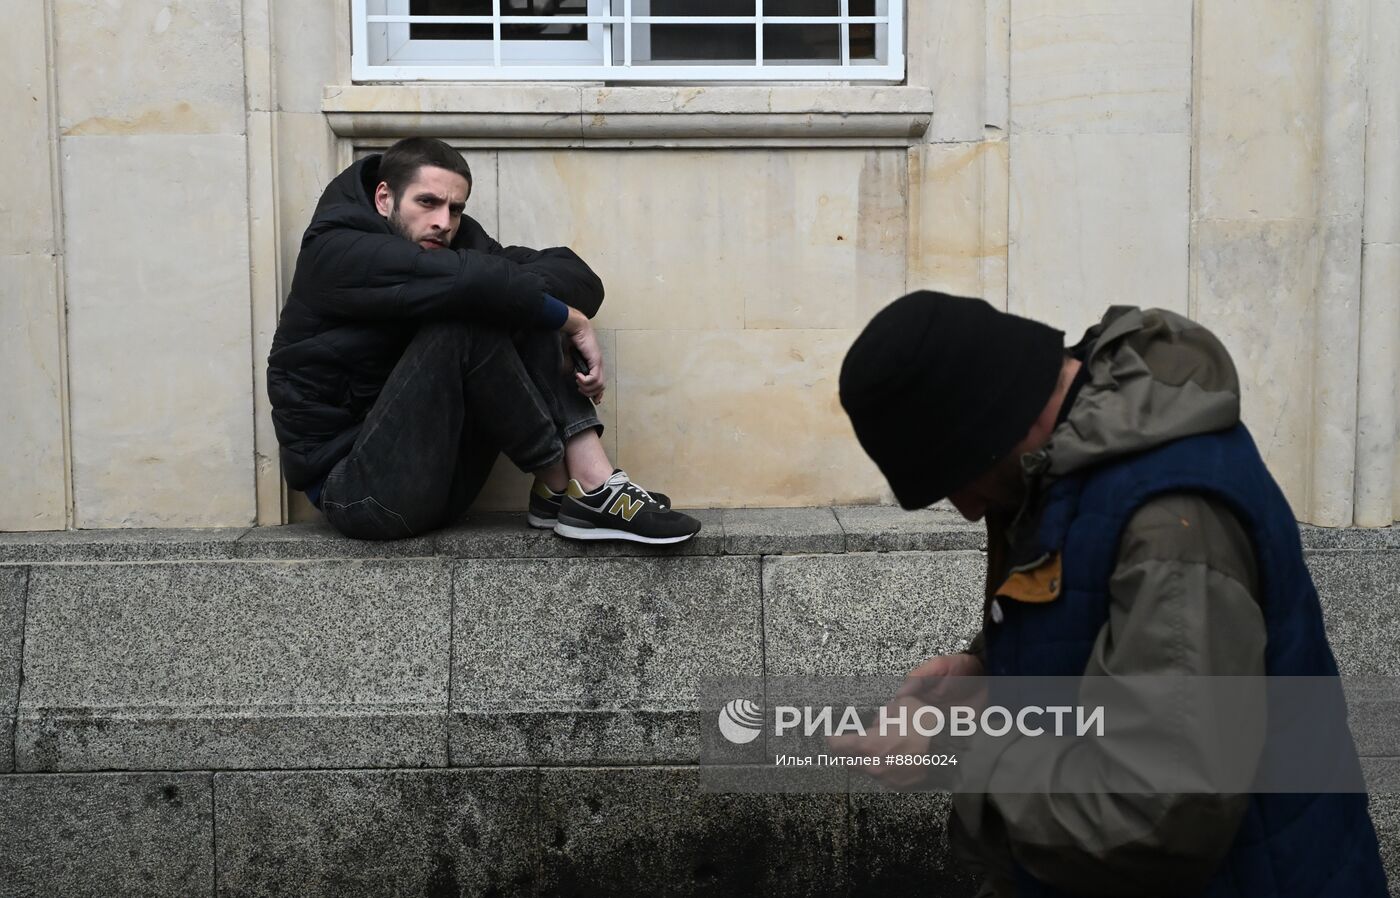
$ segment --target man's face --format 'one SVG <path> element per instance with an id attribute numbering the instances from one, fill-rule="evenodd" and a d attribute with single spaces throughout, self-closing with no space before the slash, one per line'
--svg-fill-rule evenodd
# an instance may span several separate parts
<path id="1" fill-rule="evenodd" d="M 428 251 L 449 247 L 460 226 L 464 207 L 470 192 L 470 183 L 459 174 L 433 166 L 422 166 L 418 170 L 413 181 L 408 183 L 397 203 L 387 183 L 381 182 L 376 191 L 375 199 L 377 209 L 400 235 Z"/>
<path id="2" fill-rule="evenodd" d="M 1003 458 L 991 469 L 961 489 L 949 494 L 948 501 L 969 521 L 980 521 L 990 510 L 1013 511 L 1019 507 L 1024 498 L 1024 484 L 1020 463 L 1022 452 L 1017 448 Z"/>

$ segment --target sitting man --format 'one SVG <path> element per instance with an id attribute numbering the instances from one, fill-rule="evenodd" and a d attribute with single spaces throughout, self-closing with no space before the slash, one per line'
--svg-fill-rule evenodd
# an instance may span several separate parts
<path id="1" fill-rule="evenodd" d="M 1154 788 L 1165 769 L 1170 783 L 1211 784 L 1221 760 L 1244 759 L 1244 771 L 1291 769 L 1281 762 L 1319 722 L 1279 702 L 1268 703 L 1269 734 L 1240 718 L 1223 727 L 1204 703 L 1163 703 L 1152 682 L 1229 676 L 1266 706 L 1265 678 L 1337 677 L 1317 593 L 1305 565 L 1295 518 L 1240 419 L 1240 384 L 1228 352 L 1207 329 L 1170 311 L 1115 307 L 1068 350 L 1061 332 L 975 300 L 925 292 L 904 297 L 877 314 L 851 348 L 842 368 L 839 394 L 857 435 L 906 510 L 946 500 L 969 520 L 986 520 L 988 549 L 982 632 L 966 653 L 931 658 L 911 673 L 899 698 L 936 702 L 947 677 L 1037 677 L 1075 678 L 1084 694 L 1119 696 L 1120 708 L 1138 703 L 1150 713 L 1120 721 L 1127 738 L 1044 741 L 1015 733 L 992 750 L 969 753 L 958 772 L 971 785 L 954 797 L 954 834 L 987 876 L 981 896 L 1384 896 L 1387 888 L 1365 793 Z M 841 736 L 832 744 L 853 755 L 925 754 L 930 741 L 912 730 L 907 734 Z M 892 786 L 914 786 L 925 768 L 889 766 L 876 774 Z M 1359 771 L 1350 736 L 1343 731 L 1329 764 Z"/>
<path id="2" fill-rule="evenodd" d="M 699 521 L 671 509 L 666 496 L 644 490 L 611 464 L 599 439 L 603 428 L 593 408 L 605 391 L 604 362 L 590 318 L 604 299 L 601 281 L 572 250 L 502 247 L 463 211 L 473 183 L 462 155 L 438 139 L 412 138 L 356 162 L 334 179 L 323 194 L 303 239 L 290 292 L 269 355 L 268 390 L 288 486 L 305 492 L 338 531 L 359 539 L 402 539 L 445 526 L 461 515 L 480 490 L 499 451 L 536 478 L 529 500 L 528 524 L 576 539 L 620 539 L 653 544 L 681 543 L 699 531 Z"/>

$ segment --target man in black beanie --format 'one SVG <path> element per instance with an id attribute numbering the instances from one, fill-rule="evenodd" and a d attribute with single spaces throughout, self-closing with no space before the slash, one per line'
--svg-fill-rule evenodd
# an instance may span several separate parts
<path id="1" fill-rule="evenodd" d="M 1058 330 L 1000 311 L 980 300 L 923 292 L 901 298 L 876 315 L 850 349 L 840 375 L 840 396 L 861 444 L 881 469 L 902 507 L 915 510 L 945 499 L 968 519 L 987 521 L 988 563 L 982 631 L 965 653 L 931 659 L 910 673 L 897 701 L 938 701 L 939 681 L 950 675 L 1095 677 L 1130 694 L 1135 677 L 1209 677 L 1336 677 L 1315 590 L 1302 559 L 1295 519 L 1239 419 L 1239 381 L 1227 351 L 1207 329 L 1172 312 L 1115 306 L 1068 351 Z M 1014 735 L 996 749 L 961 760 L 960 774 L 988 787 L 955 795 L 952 832 L 986 877 L 981 896 L 1142 895 L 1387 895 L 1365 794 L 1281 795 L 1068 790 L 1064 785 L 1112 775 L 1115 782 L 1152 783 L 1152 771 L 1102 742 L 1044 743 Z M 1277 735 L 1241 720 L 1228 734 L 1204 711 L 1173 707 L 1171 721 L 1152 732 L 1160 756 L 1210 762 L 1227 738 L 1234 756 L 1267 765 Z M 832 746 L 855 755 L 928 754 L 928 740 L 912 735 L 835 737 Z M 890 786 L 915 786 L 924 767 L 868 767 Z M 1266 707 L 1264 686 L 1250 684 L 1249 707 Z"/>

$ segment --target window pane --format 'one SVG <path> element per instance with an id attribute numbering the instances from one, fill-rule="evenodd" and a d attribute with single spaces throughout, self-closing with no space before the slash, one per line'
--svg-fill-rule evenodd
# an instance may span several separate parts
<path id="1" fill-rule="evenodd" d="M 876 58 L 876 26 L 872 24 L 850 25 L 850 59 L 855 60 L 872 60 Z"/>
<path id="2" fill-rule="evenodd" d="M 580 24 L 507 24 L 502 26 L 502 40 L 587 40 L 587 26 Z M 502 16 L 520 16 L 587 15 L 588 0 L 501 0 Z M 409 36 L 415 40 L 492 40 L 492 27 L 488 24 L 413 24 Z M 410 15 L 455 15 L 490 16 L 493 12 L 491 0 L 410 0 Z"/>
<path id="3" fill-rule="evenodd" d="M 785 61 L 794 61 L 806 64 L 819 63 L 840 64 L 840 29 L 838 25 L 764 25 L 764 57 L 766 63 L 781 63 Z"/>
<path id="4" fill-rule="evenodd" d="M 834 16 L 839 15 L 840 9 L 838 0 L 764 0 L 764 16 Z"/>
<path id="5" fill-rule="evenodd" d="M 852 24 L 850 28 L 850 59 L 855 60 L 875 60 L 877 56 L 877 26 L 872 24 Z M 876 9 L 876 0 L 848 0 L 849 15 L 855 17 L 864 17 L 878 15 L 885 11 Z"/>
<path id="6" fill-rule="evenodd" d="M 488 24 L 411 24 L 410 29 L 410 40 L 492 40 L 492 27 Z M 435 16 L 458 15 L 492 15 L 492 0 L 409 0 L 409 15 L 431 15 Z"/>
<path id="7" fill-rule="evenodd" d="M 756 38 L 754 25 L 651 25 L 647 26 L 634 26 L 634 64 L 752 64 L 756 56 Z M 646 44 L 646 29 L 650 34 L 650 55 L 639 52 Z"/>
<path id="8" fill-rule="evenodd" d="M 502 15 L 511 16 L 527 15 L 536 16 L 549 16 L 554 15 L 579 16 L 588 14 L 588 0 L 501 0 Z M 514 24 L 502 26 L 502 40 L 568 40 L 587 41 L 587 26 L 583 24 L 542 25 L 529 25 Z"/>
<path id="9" fill-rule="evenodd" d="M 712 17 L 723 16 L 754 16 L 756 8 L 755 0 L 651 0 L 649 15 L 668 16 Z M 633 6 L 634 14 L 640 14 L 640 4 L 634 0 Z"/>

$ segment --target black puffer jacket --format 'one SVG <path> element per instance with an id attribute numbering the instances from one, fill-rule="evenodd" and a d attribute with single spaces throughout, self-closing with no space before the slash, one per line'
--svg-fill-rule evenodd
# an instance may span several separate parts
<path id="1" fill-rule="evenodd" d="M 320 482 L 339 459 L 348 453 L 367 414 L 418 326 L 425 321 L 457 318 L 513 329 L 534 326 L 548 292 L 592 318 L 603 300 L 601 280 L 567 247 L 542 250 L 500 246 L 476 221 L 465 215 L 450 250 L 425 250 L 394 232 L 372 203 L 380 156 L 360 159 L 333 180 L 321 198 L 302 241 L 289 297 L 281 315 L 268 362 L 268 390 L 285 479 L 291 488 L 306 489 Z"/>

